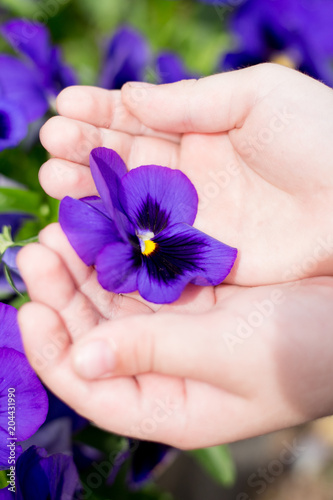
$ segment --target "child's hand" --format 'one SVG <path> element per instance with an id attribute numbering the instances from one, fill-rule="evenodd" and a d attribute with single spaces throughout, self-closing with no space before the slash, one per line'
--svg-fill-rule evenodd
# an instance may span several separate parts
<path id="1" fill-rule="evenodd" d="M 195 227 L 240 250 L 238 262 L 226 281 L 233 284 L 256 285 L 295 280 L 302 277 L 333 274 L 333 247 L 332 224 L 333 202 L 333 114 L 333 91 L 322 84 L 295 71 L 275 65 L 267 64 L 234 72 L 212 76 L 198 81 L 191 80 L 163 86 L 141 87 L 126 85 L 121 92 L 87 87 L 71 87 L 62 92 L 58 99 L 58 111 L 63 116 L 52 118 L 42 129 L 41 138 L 44 145 L 54 157 L 41 168 L 40 181 L 50 195 L 61 198 L 68 194 L 77 198 L 96 193 L 88 165 L 89 152 L 95 147 L 104 146 L 117 150 L 130 168 L 145 164 L 158 164 L 181 169 L 189 176 L 199 192 L 200 204 Z"/>
<path id="2" fill-rule="evenodd" d="M 41 233 L 41 244 L 30 245 L 21 251 L 18 258 L 20 268 L 33 302 L 22 307 L 18 314 L 27 356 L 40 377 L 56 394 L 77 411 L 100 426 L 114 432 L 145 439 L 160 441 L 182 448 L 196 448 L 240 439 L 300 423 L 333 412 L 332 380 L 333 376 L 332 324 L 333 278 L 313 278 L 285 285 L 275 285 L 250 288 L 227 285 L 211 288 L 188 287 L 180 300 L 172 305 L 154 306 L 154 311 L 135 294 L 124 297 L 108 293 L 98 285 L 95 271 L 82 263 L 73 250 L 58 225 L 51 225 Z M 98 376 L 111 374 L 107 377 L 97 380 Z"/>

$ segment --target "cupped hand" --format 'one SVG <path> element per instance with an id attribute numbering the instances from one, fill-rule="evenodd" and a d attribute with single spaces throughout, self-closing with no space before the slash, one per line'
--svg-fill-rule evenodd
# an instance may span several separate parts
<path id="1" fill-rule="evenodd" d="M 105 429 L 128 436 L 167 443 L 179 448 L 197 448 L 236 440 L 279 429 L 333 413 L 333 396 L 331 388 L 333 364 L 331 304 L 333 299 L 333 278 L 312 278 L 292 283 L 249 288 L 224 284 L 214 289 L 188 286 L 180 300 L 173 304 L 153 308 L 135 295 L 121 296 L 107 292 L 99 286 L 94 269 L 86 267 L 71 248 L 59 225 L 48 226 L 40 235 L 40 243 L 27 246 L 19 253 L 18 263 L 32 300 L 19 310 L 19 320 L 26 353 L 33 367 L 46 385 L 76 411 Z"/>
<path id="2" fill-rule="evenodd" d="M 157 164 L 180 169 L 192 180 L 199 193 L 199 211 L 194 226 L 216 238 L 239 249 L 237 263 L 226 281 L 238 285 L 256 285 L 290 281 L 311 276 L 330 275 L 333 271 L 333 239 L 331 217 L 333 210 L 333 145 L 332 90 L 320 83 L 293 70 L 271 64 L 266 64 L 202 79 L 157 86 L 126 84 L 121 92 L 89 87 L 69 87 L 59 95 L 57 104 L 60 115 L 49 120 L 41 131 L 41 141 L 53 157 L 41 169 L 40 180 L 43 187 L 50 195 L 62 199 L 66 194 L 77 198 L 97 193 L 89 169 L 89 153 L 94 147 L 103 146 L 116 149 L 130 169 L 145 164 Z"/>

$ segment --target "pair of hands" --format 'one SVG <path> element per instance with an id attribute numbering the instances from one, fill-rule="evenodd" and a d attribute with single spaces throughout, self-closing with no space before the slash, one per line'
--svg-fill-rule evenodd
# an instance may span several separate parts
<path id="1" fill-rule="evenodd" d="M 239 249 L 239 257 L 227 280 L 219 286 L 202 288 L 189 285 L 176 303 L 162 306 L 146 303 L 137 293 L 119 296 L 105 291 L 99 286 L 94 268 L 87 268 L 74 252 L 58 224 L 52 225 L 42 231 L 39 244 L 31 244 L 19 253 L 18 263 L 32 300 L 18 312 L 27 357 L 45 384 L 71 407 L 101 427 L 120 434 L 167 443 L 180 448 L 197 448 L 236 440 L 279 429 L 332 413 L 333 348 L 331 310 L 333 295 L 333 171 L 332 167 L 333 93 L 331 89 L 297 72 L 275 65 L 261 65 L 239 71 L 162 86 L 126 84 L 121 92 L 85 87 L 71 87 L 61 93 L 57 101 L 59 115 L 46 122 L 41 132 L 42 143 L 53 157 L 40 170 L 40 181 L 47 194 L 60 199 L 67 195 L 78 198 L 96 193 L 89 167 L 89 153 L 94 147 L 105 146 L 116 150 L 130 169 L 145 164 L 158 164 L 180 169 L 192 180 L 199 193 L 199 211 L 194 226 L 212 236 Z"/>

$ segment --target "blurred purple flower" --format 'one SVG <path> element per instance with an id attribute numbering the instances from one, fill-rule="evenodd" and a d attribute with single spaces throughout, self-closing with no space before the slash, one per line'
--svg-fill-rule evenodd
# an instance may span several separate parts
<path id="1" fill-rule="evenodd" d="M 222 57 L 220 64 L 220 69 L 229 70 L 269 61 L 278 62 L 294 67 L 330 85 L 333 85 L 333 39 L 332 35 L 333 13 L 333 2 L 329 0 L 305 0 L 301 2 L 297 0 L 247 0 L 232 16 L 230 26 L 237 38 L 238 44 L 237 50 Z"/>
<path id="2" fill-rule="evenodd" d="M 173 83 L 182 80 L 187 79 L 196 78 L 197 76 L 190 73 L 186 68 L 183 61 L 179 55 L 171 52 L 162 52 L 157 56 L 156 61 L 156 70 L 158 77 L 158 82 L 163 84 L 168 83 Z"/>
<path id="3" fill-rule="evenodd" d="M 46 451 L 42 448 L 32 446 L 19 457 L 16 466 L 16 493 L 11 493 L 7 488 L 0 491 L 0 500 L 58 500 L 62 499 L 71 500 L 78 497 L 75 495 L 80 492 L 81 487 L 78 473 L 72 458 L 73 457 L 58 453 L 48 456 Z"/>
<path id="4" fill-rule="evenodd" d="M 31 63 L 30 67 L 33 68 L 35 74 L 38 78 L 39 83 L 46 93 L 56 96 L 61 90 L 68 86 L 76 84 L 77 80 L 76 76 L 71 68 L 63 63 L 60 48 L 52 46 L 49 32 L 44 25 L 24 19 L 14 19 L 2 25 L 0 31 L 3 36 L 14 49 L 27 58 L 27 60 Z"/>
<path id="5" fill-rule="evenodd" d="M 108 43 L 99 82 L 99 86 L 108 89 L 120 89 L 127 81 L 143 81 L 145 77 L 145 72 L 151 61 L 151 53 L 147 42 L 142 35 L 131 27 L 125 26 L 118 29 Z"/>
<path id="6" fill-rule="evenodd" d="M 25 291 L 25 285 L 20 276 L 20 274 L 16 264 L 16 257 L 21 247 L 10 247 L 5 252 L 3 256 L 2 261 L 0 264 L 0 293 L 5 293 L 13 291 L 6 278 L 3 271 L 3 264 L 6 264 L 11 272 L 13 280 L 17 289 L 21 292 Z M 32 217 L 26 214 L 16 213 L 7 213 L 3 214 L 0 214 L 0 234 L 2 231 L 3 226 L 10 226 L 12 237 L 14 237 L 23 222 Z"/>
<path id="7" fill-rule="evenodd" d="M 127 477 L 127 482 L 130 488 L 134 490 L 142 487 L 144 483 L 152 479 L 156 471 L 168 462 L 168 458 L 176 452 L 176 450 L 168 445 L 146 441 L 141 441 L 132 439 L 128 439 L 128 446 L 123 450 L 117 456 L 109 477 L 107 481 L 109 485 L 113 484 L 121 468 L 125 462 L 129 461 L 129 465 Z"/>
<path id="8" fill-rule="evenodd" d="M 0 151 L 16 146 L 27 134 L 28 124 L 42 117 L 49 108 L 49 99 L 55 97 L 65 86 L 76 84 L 76 78 L 72 70 L 62 63 L 60 51 L 58 47 L 52 47 L 47 29 L 43 26 L 26 20 L 16 19 L 3 24 L 0 28 L 0 33 L 11 45 L 15 49 L 26 58 L 25 62 L 10 55 L 0 54 Z"/>
<path id="9" fill-rule="evenodd" d="M 138 290 L 142 297 L 151 302 L 158 303 L 170 303 L 178 299 L 186 285 L 191 283 L 202 286 L 214 286 L 220 284 L 230 272 L 238 251 L 192 227 L 197 212 L 198 196 L 192 183 L 181 171 L 154 165 L 143 166 L 127 172 L 126 165 L 115 151 L 104 148 L 97 148 L 91 151 L 90 160 L 91 171 L 98 191 L 101 197 L 90 197 L 77 200 L 65 196 L 60 206 L 59 222 L 70 242 L 82 260 L 88 265 L 96 265 L 99 282 L 106 289 L 115 293 L 128 293 Z"/>
<path id="10" fill-rule="evenodd" d="M 0 97 L 0 151 L 5 150 L 3 149 L 14 147 L 26 136 L 28 128 L 26 119 L 18 105 L 12 102 L 6 100 Z"/>
<path id="11" fill-rule="evenodd" d="M 17 311 L 11 306 L 0 303 L 0 418 L 0 469 L 8 469 L 9 449 L 7 445 L 11 442 L 8 438 L 14 437 L 19 441 L 24 441 L 34 434 L 43 423 L 47 415 L 48 405 L 47 395 L 37 376 L 30 366 L 25 356 L 17 321 Z M 8 435 L 8 407 L 13 405 L 8 403 L 8 389 L 15 389 L 15 427 L 14 436 Z M 21 448 L 17 447 L 15 452 L 19 453 Z"/>

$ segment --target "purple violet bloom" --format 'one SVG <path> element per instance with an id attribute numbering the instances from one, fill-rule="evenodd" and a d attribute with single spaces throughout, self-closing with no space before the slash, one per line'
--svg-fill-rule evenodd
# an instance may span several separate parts
<path id="1" fill-rule="evenodd" d="M 220 69 L 228 70 L 270 61 L 277 62 L 291 66 L 315 78 L 323 81 L 329 85 L 333 85 L 333 41 L 332 34 L 333 12 L 333 2 L 329 0 L 305 0 L 301 2 L 297 0 L 246 0 L 235 12 L 231 19 L 230 26 L 231 30 L 236 36 L 238 40 L 236 51 L 223 56 L 220 63 Z"/>
<path id="2" fill-rule="evenodd" d="M 128 483 L 132 489 L 138 489 L 146 482 L 152 479 L 157 470 L 168 464 L 169 462 L 168 458 L 175 454 L 176 450 L 168 445 L 146 441 L 138 441 L 137 446 L 132 456 L 128 476 Z"/>
<path id="3" fill-rule="evenodd" d="M 16 492 L 11 492 L 8 488 L 4 489 L 0 489 L 0 500 L 55 500 L 66 499 L 70 500 L 81 497 L 80 493 L 81 487 L 78 473 L 71 456 L 59 453 L 48 456 L 46 451 L 42 448 L 31 446 L 18 458 L 16 466 Z"/>
<path id="4" fill-rule="evenodd" d="M 19 441 L 24 441 L 34 434 L 44 422 L 48 409 L 48 401 L 46 393 L 41 383 L 29 364 L 24 353 L 17 320 L 17 310 L 11 306 L 0 303 L 0 418 L 0 469 L 8 469 L 9 449 L 7 445 L 11 442 L 8 438 L 14 437 Z M 12 407 L 8 402 L 9 389 L 14 394 L 15 404 L 15 427 L 14 436 L 8 435 L 8 407 Z M 16 447 L 16 453 L 20 454 L 20 448 Z"/>
<path id="5" fill-rule="evenodd" d="M 151 480 L 158 469 L 160 469 L 169 462 L 168 458 L 175 454 L 177 450 L 165 444 L 157 443 L 146 441 L 136 440 L 129 438 L 128 440 L 127 447 L 119 453 L 111 470 L 109 477 L 107 481 L 108 485 L 112 485 L 124 463 L 129 461 L 129 467 L 127 475 L 127 482 L 130 488 L 133 490 L 141 488 L 147 481 Z"/>
<path id="6" fill-rule="evenodd" d="M 21 247 L 9 247 L 3 255 L 2 261 L 0 264 L 0 293 L 14 292 L 9 284 L 3 272 L 3 262 L 7 265 L 12 274 L 13 279 L 16 287 L 20 292 L 24 292 L 26 290 L 25 285 L 20 275 L 16 262 L 17 255 Z M 12 236 L 13 238 L 24 221 L 31 218 L 30 215 L 19 213 L 5 213 L 0 215 L 0 234 L 2 231 L 3 226 L 10 226 Z"/>
<path id="7" fill-rule="evenodd" d="M 26 120 L 18 105 L 12 102 L 6 100 L 0 97 L 0 151 L 9 148 L 14 147 L 26 136 L 28 128 Z"/>
<path id="8" fill-rule="evenodd" d="M 91 171 L 100 197 L 89 197 L 78 200 L 68 197 L 63 198 L 60 206 L 59 221 L 72 246 L 87 265 L 95 265 L 99 281 L 104 289 L 117 293 L 129 293 L 138 290 L 142 297 L 151 302 L 158 303 L 170 303 L 178 299 L 188 283 L 203 286 L 215 286 L 221 283 L 229 273 L 237 256 L 237 250 L 192 227 L 197 213 L 198 199 L 197 193 L 192 183 L 181 171 L 154 165 L 142 166 L 128 172 L 125 164 L 115 151 L 105 148 L 97 148 L 91 151 L 90 160 Z"/>
<path id="9" fill-rule="evenodd" d="M 158 83 L 166 84 L 167 83 L 173 83 L 182 80 L 186 79 L 197 78 L 197 76 L 190 73 L 186 68 L 180 56 L 174 53 L 170 52 L 163 52 L 158 55 L 156 62 L 156 69 L 158 77 Z"/>
<path id="10" fill-rule="evenodd" d="M 117 30 L 109 42 L 107 48 L 103 64 L 103 69 L 100 76 L 99 86 L 108 89 L 120 89 L 127 81 L 143 81 L 145 77 L 145 72 L 151 60 L 151 53 L 147 42 L 142 35 L 131 27 L 125 26 Z"/>
<path id="11" fill-rule="evenodd" d="M 17 146 L 26 135 L 30 123 L 42 117 L 49 108 L 49 99 L 54 97 L 65 87 L 76 83 L 76 78 L 72 70 L 62 63 L 60 51 L 58 47 L 52 47 L 47 29 L 42 25 L 25 20 L 16 19 L 6 23 L 0 27 L 0 33 L 11 45 L 15 49 L 25 56 L 26 61 L 22 61 L 10 55 L 0 54 L 0 151 Z"/>
<path id="12" fill-rule="evenodd" d="M 66 87 L 77 83 L 77 79 L 72 69 L 63 63 L 60 48 L 52 46 L 49 33 L 46 27 L 41 24 L 24 19 L 14 19 L 2 25 L 0 31 L 2 35 L 14 49 L 24 56 L 29 61 L 42 88 L 46 94 L 56 96 L 60 91 Z"/>

